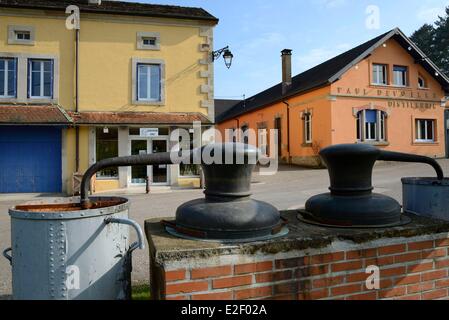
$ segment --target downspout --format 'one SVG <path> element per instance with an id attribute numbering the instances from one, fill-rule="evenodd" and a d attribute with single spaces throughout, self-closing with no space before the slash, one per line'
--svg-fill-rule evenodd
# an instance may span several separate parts
<path id="1" fill-rule="evenodd" d="M 240 133 L 240 122 L 239 118 L 235 118 L 236 123 L 237 125 L 236 130 L 238 131 L 236 131 L 238 136 L 236 138 L 236 142 L 240 141 L 241 138 Z"/>
<path id="2" fill-rule="evenodd" d="M 289 165 L 291 162 L 290 145 L 290 105 L 287 101 L 283 101 L 283 103 L 286 105 L 287 111 L 286 115 L 287 114 L 286 118 L 287 124 L 287 145 L 288 161 Z"/>
<path id="3" fill-rule="evenodd" d="M 75 71 L 76 75 L 75 76 L 75 112 L 78 113 L 79 111 L 79 47 L 80 33 L 80 29 L 76 29 L 75 53 Z M 80 163 L 79 154 L 79 126 L 75 124 L 76 136 L 76 167 L 75 172 L 79 172 Z"/>

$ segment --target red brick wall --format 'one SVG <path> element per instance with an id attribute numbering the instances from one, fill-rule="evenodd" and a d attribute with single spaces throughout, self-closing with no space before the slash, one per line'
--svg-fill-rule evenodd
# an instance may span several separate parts
<path id="1" fill-rule="evenodd" d="M 166 266 L 167 270 L 161 267 L 153 270 L 161 281 L 158 287 L 158 295 L 163 299 L 190 299 L 194 300 L 209 299 L 227 300 L 256 299 L 308 300 L 321 299 L 447 299 L 449 286 L 449 239 L 423 241 L 403 243 L 375 248 L 362 249 L 354 251 L 343 251 L 317 255 L 291 257 L 284 259 L 267 255 L 266 260 L 258 253 L 258 262 L 243 264 L 239 263 L 204 267 L 190 267 L 186 261 L 184 268 L 174 270 Z M 380 290 L 367 290 L 365 283 L 369 275 L 365 272 L 367 267 L 373 265 L 380 266 Z"/>

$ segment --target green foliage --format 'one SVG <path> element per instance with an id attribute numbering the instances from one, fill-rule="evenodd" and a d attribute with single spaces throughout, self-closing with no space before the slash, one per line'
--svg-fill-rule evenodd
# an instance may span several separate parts
<path id="1" fill-rule="evenodd" d="M 133 286 L 132 289 L 132 300 L 150 300 L 150 287 L 147 285 L 139 285 L 137 286 Z"/>
<path id="2" fill-rule="evenodd" d="M 434 24 L 435 25 L 425 24 L 412 34 L 411 39 L 445 74 L 449 76 L 449 7 L 447 7 L 444 16 L 440 16 Z"/>

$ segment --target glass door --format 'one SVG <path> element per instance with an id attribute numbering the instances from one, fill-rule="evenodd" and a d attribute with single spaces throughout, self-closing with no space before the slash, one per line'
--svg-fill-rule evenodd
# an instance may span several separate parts
<path id="1" fill-rule="evenodd" d="M 131 184 L 146 184 L 146 179 L 148 176 L 148 167 L 146 166 L 135 166 L 131 167 Z M 138 155 L 147 154 L 148 148 L 148 141 L 146 140 L 131 140 L 131 155 Z"/>
<path id="2" fill-rule="evenodd" d="M 153 184 L 168 184 L 168 165 L 155 165 L 157 166 L 152 166 L 152 178 L 151 180 Z M 160 153 L 167 152 L 168 148 L 168 141 L 165 139 L 161 140 L 153 139 L 152 142 L 152 153 Z"/>

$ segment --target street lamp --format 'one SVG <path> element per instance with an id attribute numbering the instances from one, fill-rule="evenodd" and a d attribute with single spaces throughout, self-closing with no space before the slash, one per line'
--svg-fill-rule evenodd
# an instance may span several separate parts
<path id="1" fill-rule="evenodd" d="M 233 55 L 229 49 L 229 46 L 227 46 L 223 48 L 212 52 L 212 61 L 213 61 L 217 60 L 223 53 L 223 59 L 224 57 L 225 64 L 228 69 L 231 67 L 233 58 Z"/>

